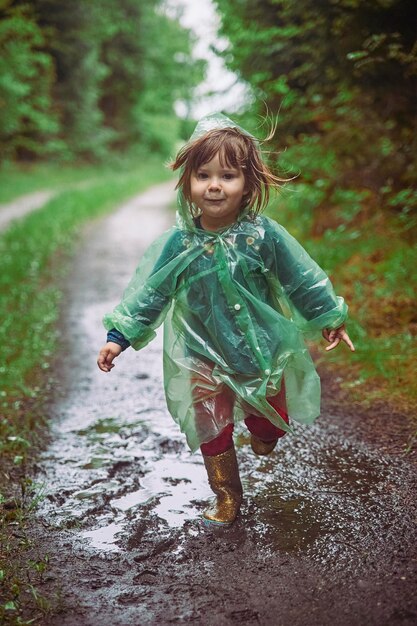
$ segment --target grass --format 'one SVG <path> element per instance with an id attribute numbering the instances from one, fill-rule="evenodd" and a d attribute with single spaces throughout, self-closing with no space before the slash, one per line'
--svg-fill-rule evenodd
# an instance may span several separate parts
<path id="1" fill-rule="evenodd" d="M 142 163 L 137 167 L 140 160 L 127 156 L 112 155 L 107 163 L 95 164 L 82 163 L 78 164 L 53 163 L 48 162 L 21 164 L 17 165 L 13 163 L 3 163 L 0 168 L 0 203 L 8 203 L 18 196 L 42 190 L 61 190 L 86 183 L 90 185 L 95 182 L 99 183 L 108 177 L 119 176 L 133 171 L 136 167 L 136 176 L 142 167 Z M 148 161 L 148 156 L 144 161 Z"/>
<path id="2" fill-rule="evenodd" d="M 57 593 L 47 598 L 39 591 L 48 570 L 49 558 L 47 554 L 41 554 L 27 532 L 27 528 L 39 500 L 42 496 L 40 487 L 29 479 L 22 476 L 19 482 L 20 491 L 19 496 L 2 502 L 3 506 L 0 510 L 0 535 L 1 541 L 0 564 L 0 624 L 12 626 L 41 623 L 53 611 L 59 610 L 60 599 Z"/>
<path id="3" fill-rule="evenodd" d="M 124 200 L 147 187 L 168 177 L 161 164 L 161 159 L 156 157 L 139 163 L 124 162 L 123 167 L 75 169 L 59 172 L 59 168 L 42 166 L 29 173 L 15 171 L 3 198 L 12 198 L 13 182 L 19 180 L 19 194 L 44 187 L 44 183 L 53 178 L 58 186 L 83 181 L 82 188 L 69 188 L 59 193 L 41 209 L 16 222 L 0 236 L 1 271 L 0 276 L 0 306 L 2 358 L 0 366 L 0 455 L 2 459 L 2 472 L 0 476 L 0 581 L 0 622 L 6 624 L 36 623 L 46 617 L 59 600 L 43 597 L 37 588 L 48 565 L 47 555 L 32 555 L 36 550 L 26 533 L 26 528 L 41 493 L 28 476 L 31 462 L 40 441 L 46 434 L 45 402 L 54 383 L 51 365 L 57 344 L 57 327 L 64 278 L 84 224 L 109 212 Z M 6 174 L 2 170 L 0 180 Z"/>
<path id="4" fill-rule="evenodd" d="M 316 183 L 294 183 L 270 209 L 270 214 L 300 240 L 311 255 L 329 273 L 337 293 L 344 296 L 349 305 L 348 329 L 357 350 L 352 354 L 346 349 L 339 349 L 326 355 L 326 361 L 344 366 L 348 373 L 346 377 L 353 401 L 368 404 L 377 399 L 386 398 L 398 409 L 410 413 L 417 408 L 417 389 L 415 385 L 417 350 L 415 339 L 417 328 L 417 317 L 415 313 L 415 296 L 417 289 L 417 277 L 414 269 L 417 262 L 416 248 L 404 236 L 404 226 L 394 214 L 383 207 L 374 206 L 377 200 L 368 189 L 357 190 L 336 188 L 330 196 Z"/>

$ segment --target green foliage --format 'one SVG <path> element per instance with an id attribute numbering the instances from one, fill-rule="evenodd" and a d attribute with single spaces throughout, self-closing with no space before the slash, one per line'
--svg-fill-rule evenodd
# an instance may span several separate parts
<path id="1" fill-rule="evenodd" d="M 273 218 L 282 223 L 302 242 L 310 254 L 330 275 L 337 291 L 345 295 L 350 307 L 349 331 L 356 346 L 356 353 L 350 354 L 343 350 L 325 356 L 327 361 L 347 365 L 351 363 L 355 364 L 359 377 L 357 381 L 358 389 L 370 377 L 384 379 L 392 398 L 401 398 L 405 395 L 412 401 L 417 401 L 413 369 L 417 356 L 415 340 L 416 323 L 415 308 L 415 295 L 417 291 L 417 277 L 414 270 L 417 260 L 416 247 L 403 241 L 401 230 L 392 218 L 381 219 L 380 214 L 370 214 L 365 221 L 361 211 L 369 196 L 369 190 L 335 189 L 330 197 L 335 204 L 323 203 L 323 197 L 312 182 L 299 184 L 292 188 L 285 189 L 278 202 L 268 210 Z M 323 222 L 325 226 L 315 238 L 311 235 Z"/>
<path id="2" fill-rule="evenodd" d="M 334 162 L 333 172 L 324 169 L 320 174 L 314 161 L 295 164 L 308 179 L 321 174 L 344 188 L 356 183 L 384 196 L 384 207 L 404 208 L 391 200 L 403 189 L 415 187 L 417 180 L 416 156 L 417 150 L 415 127 L 417 64 L 417 45 L 416 36 L 417 4 L 412 0 L 328 0 L 318 3 L 311 0 L 292 2 L 285 0 L 216 0 L 221 16 L 223 33 L 230 41 L 230 47 L 222 52 L 227 64 L 249 83 L 257 100 L 265 102 L 273 113 L 279 112 L 278 125 L 281 146 L 300 144 L 304 156 L 310 142 L 320 142 L 323 152 L 332 154 Z M 412 209 L 417 208 L 413 197 Z"/>
<path id="3" fill-rule="evenodd" d="M 165 12 L 163 0 L 99 0 L 64 2 L 49 0 L 6 0 L 0 10 L 0 43 L 5 52 L 4 61 L 0 63 L 0 107 L 6 114 L 0 125 L 0 135 L 6 158 L 55 155 L 62 160 L 73 160 L 76 156 L 88 160 L 105 160 L 110 150 L 126 150 L 136 141 L 167 154 L 172 150 L 177 121 L 173 106 L 177 99 L 189 101 L 195 84 L 203 78 L 203 64 L 191 57 L 191 34 Z M 168 133 L 162 137 L 165 125 Z"/>
<path id="4" fill-rule="evenodd" d="M 68 187 L 73 187 L 78 184 L 97 182 L 116 172 L 121 172 L 125 169 L 132 170 L 132 162 L 139 162 L 148 158 L 146 151 L 139 149 L 132 155 L 133 150 L 120 155 L 113 153 L 102 163 L 84 164 L 80 167 L 75 167 L 67 163 L 57 162 L 47 162 L 43 161 L 20 164 L 8 162 L 3 164 L 0 168 L 0 203 L 6 203 L 22 195 L 46 189 L 53 190 L 59 189 L 61 191 Z"/>
<path id="5" fill-rule="evenodd" d="M 184 36 L 184 30 L 175 20 L 160 12 L 156 21 L 154 11 L 148 9 L 143 15 L 143 29 L 146 33 L 147 46 L 144 56 L 143 79 L 143 90 L 137 93 L 132 110 L 132 125 L 130 132 L 147 145 L 167 156 L 172 153 L 173 147 L 180 137 L 180 122 L 173 114 L 173 106 L 176 101 L 188 102 L 195 86 L 202 80 L 204 71 L 204 62 L 191 59 L 191 35 Z"/>
<path id="6" fill-rule="evenodd" d="M 169 114 L 153 113 L 148 110 L 142 108 L 143 102 L 136 106 L 132 112 L 134 118 L 136 118 L 136 125 L 140 132 L 141 142 L 154 151 L 166 157 L 172 154 L 173 148 L 178 140 L 180 131 L 180 123 L 179 119 Z"/>
<path id="7" fill-rule="evenodd" d="M 53 110 L 51 93 L 53 81 L 53 66 L 51 58 L 41 49 L 45 44 L 45 38 L 28 5 L 13 7 L 10 0 L 0 8 L 0 129 L 0 152 L 5 157 L 11 158 L 22 153 L 31 152 L 40 155 L 48 154 L 53 145 L 50 139 L 58 132 L 58 122 Z"/>

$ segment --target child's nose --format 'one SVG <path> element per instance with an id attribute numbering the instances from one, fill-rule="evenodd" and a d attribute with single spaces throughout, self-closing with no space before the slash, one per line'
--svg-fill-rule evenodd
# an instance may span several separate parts
<path id="1" fill-rule="evenodd" d="M 209 190 L 216 190 L 220 188 L 220 184 L 217 178 L 213 178 L 215 179 L 210 179 L 209 184 Z"/>

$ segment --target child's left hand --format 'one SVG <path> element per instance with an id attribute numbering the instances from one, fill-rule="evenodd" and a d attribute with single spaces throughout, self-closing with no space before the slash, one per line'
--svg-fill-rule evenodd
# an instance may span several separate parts
<path id="1" fill-rule="evenodd" d="M 332 344 L 330 346 L 326 347 L 326 351 L 329 351 L 337 347 L 341 341 L 345 342 L 352 352 L 356 350 L 345 328 L 344 324 L 336 329 L 323 329 L 322 334 L 325 339 Z"/>

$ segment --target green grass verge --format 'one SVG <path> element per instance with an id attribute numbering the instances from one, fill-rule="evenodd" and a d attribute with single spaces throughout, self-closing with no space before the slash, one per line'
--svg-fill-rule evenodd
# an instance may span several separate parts
<path id="1" fill-rule="evenodd" d="M 347 386 L 351 388 L 352 399 L 369 404 L 377 398 L 388 397 L 401 409 L 408 410 L 417 407 L 417 389 L 415 385 L 415 365 L 417 354 L 415 335 L 417 329 L 414 300 L 417 289 L 417 276 L 414 270 L 417 263 L 416 248 L 404 238 L 403 224 L 386 210 L 369 210 L 369 204 L 375 201 L 368 189 L 358 190 L 336 188 L 330 195 L 317 183 L 292 183 L 269 209 L 270 215 L 285 226 L 306 248 L 311 255 L 331 277 L 337 293 L 344 296 L 350 307 L 348 329 L 357 350 L 353 354 L 343 346 L 325 356 L 325 361 L 342 365 L 350 369 Z"/>
<path id="2" fill-rule="evenodd" d="M 140 163 L 140 158 L 112 154 L 106 163 L 96 164 L 71 164 L 47 162 L 22 165 L 23 164 L 5 163 L 0 166 L 0 203 L 7 203 L 21 195 L 43 190 L 61 190 L 87 181 L 89 184 L 103 180 L 110 176 L 119 175 L 131 171 L 134 163 Z M 142 159 L 145 163 L 148 159 L 148 155 Z"/>
<path id="3" fill-rule="evenodd" d="M 3 462 L 0 483 L 0 622 L 6 624 L 41 623 L 48 613 L 56 609 L 59 598 L 46 599 L 39 592 L 38 586 L 47 567 L 48 555 L 36 555 L 36 548 L 27 536 L 25 529 L 39 494 L 39 487 L 28 478 L 29 462 L 37 448 L 38 438 L 46 436 L 45 402 L 54 381 L 51 366 L 57 343 L 56 323 L 58 318 L 61 298 L 61 286 L 72 255 L 76 249 L 79 233 L 85 223 L 109 212 L 120 203 L 152 184 L 168 178 L 169 174 L 161 165 L 160 157 L 137 164 L 130 163 L 130 168 L 107 170 L 98 183 L 96 179 L 79 189 L 70 189 L 58 194 L 41 209 L 14 223 L 0 238 L 0 291 L 2 295 L 0 302 L 0 343 L 2 347 L 2 358 L 0 366 L 0 456 Z M 86 173 L 73 173 L 72 181 L 79 175 L 86 182 Z"/>

